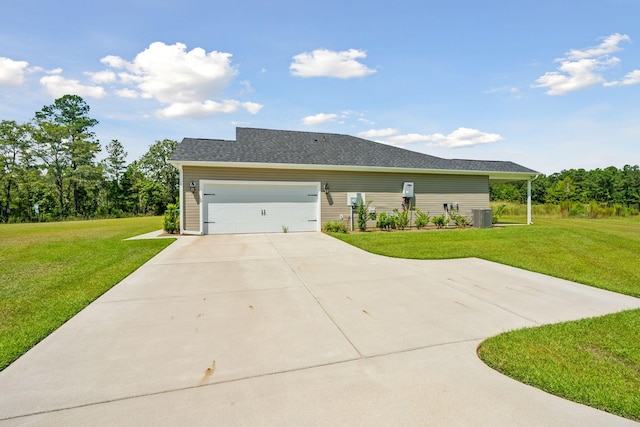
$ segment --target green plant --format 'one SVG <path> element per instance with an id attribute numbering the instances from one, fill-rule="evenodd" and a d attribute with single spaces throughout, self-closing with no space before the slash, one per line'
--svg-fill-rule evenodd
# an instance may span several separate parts
<path id="1" fill-rule="evenodd" d="M 282 229 L 283 233 L 288 233 L 289 229 L 288 226 L 282 225 Z"/>
<path id="2" fill-rule="evenodd" d="M 326 232 L 341 233 L 348 233 L 348 230 L 346 226 L 343 222 L 339 221 L 328 221 L 324 226 L 324 231 Z"/>
<path id="3" fill-rule="evenodd" d="M 172 234 L 179 230 L 179 216 L 180 212 L 178 208 L 175 204 L 168 204 L 164 214 L 164 229 L 167 233 Z"/>
<path id="4" fill-rule="evenodd" d="M 450 216 L 456 226 L 460 227 L 465 228 L 469 225 L 469 221 L 467 217 L 463 215 L 459 215 L 456 211 L 450 215 Z"/>
<path id="5" fill-rule="evenodd" d="M 500 204 L 502 205 L 495 206 L 492 210 L 492 223 L 495 224 L 499 222 L 500 217 L 504 215 L 507 208 L 507 204 Z"/>
<path id="6" fill-rule="evenodd" d="M 382 230 L 390 230 L 390 229 L 395 227 L 395 216 L 393 215 L 389 215 L 388 216 L 386 212 L 382 212 L 378 215 L 377 226 L 377 227 L 381 229 Z"/>
<path id="7" fill-rule="evenodd" d="M 376 212 L 370 212 L 369 209 L 371 202 L 370 201 L 366 203 L 360 203 L 357 207 L 358 222 L 358 226 L 359 230 L 363 232 L 366 231 L 367 225 L 367 221 L 376 219 Z"/>
<path id="8" fill-rule="evenodd" d="M 443 228 L 447 223 L 448 222 L 444 214 L 441 215 L 436 217 L 435 216 L 432 220 L 433 224 L 436 225 L 437 228 Z"/>
<path id="9" fill-rule="evenodd" d="M 401 230 L 403 230 L 408 227 L 409 221 L 409 211 L 405 210 L 401 212 L 397 209 L 394 209 L 394 214 L 397 228 Z"/>
<path id="10" fill-rule="evenodd" d="M 427 226 L 430 220 L 430 216 L 428 211 L 426 214 L 421 211 L 419 210 L 421 209 L 416 208 L 415 214 L 416 212 L 415 224 L 418 229 L 421 229 Z"/>

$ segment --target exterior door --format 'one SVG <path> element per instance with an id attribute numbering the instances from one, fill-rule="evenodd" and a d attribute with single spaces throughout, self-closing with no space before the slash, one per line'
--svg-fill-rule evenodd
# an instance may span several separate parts
<path id="1" fill-rule="evenodd" d="M 319 183 L 264 182 L 219 181 L 212 183 L 204 183 L 203 188 L 203 234 L 267 233 L 282 232 L 286 228 L 288 232 L 318 231 L 319 217 Z"/>

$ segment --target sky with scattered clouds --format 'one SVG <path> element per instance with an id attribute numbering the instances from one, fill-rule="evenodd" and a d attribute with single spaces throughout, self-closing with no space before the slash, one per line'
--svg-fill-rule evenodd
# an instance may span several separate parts
<path id="1" fill-rule="evenodd" d="M 221 2 L 148 0 L 97 2 L 69 0 L 23 0 L 3 5 L 0 32 L 0 120 L 30 121 L 35 112 L 64 94 L 82 95 L 99 123 L 94 129 L 102 144 L 118 138 L 129 154 L 130 162 L 141 156 L 155 140 L 189 137 L 235 139 L 235 126 L 348 134 L 441 157 L 513 161 L 547 174 L 571 168 L 589 169 L 640 164 L 640 0 L 514 2 L 458 0 L 451 2 L 413 1 L 336 1 L 311 2 L 286 0 Z"/>

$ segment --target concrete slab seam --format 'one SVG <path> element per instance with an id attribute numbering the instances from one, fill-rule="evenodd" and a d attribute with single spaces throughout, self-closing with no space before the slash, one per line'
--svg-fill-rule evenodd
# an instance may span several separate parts
<path id="1" fill-rule="evenodd" d="M 364 356 L 337 361 L 306 366 L 293 369 L 281 370 L 231 379 L 193 386 L 176 388 L 147 393 L 133 395 L 72 406 L 65 407 L 23 414 L 4 418 L 0 418 L 0 421 L 6 421 L 34 416 L 77 409 L 82 408 L 152 396 L 167 394 L 207 387 L 213 387 L 218 385 L 234 383 L 283 374 L 298 372 L 311 369 L 342 365 L 342 364 L 385 357 L 397 354 L 401 354 L 435 348 L 468 343 L 473 342 L 481 343 L 485 338 L 483 337 L 435 344 L 385 353 Z"/>
<path id="2" fill-rule="evenodd" d="M 358 354 L 360 358 L 364 358 L 364 356 L 360 350 L 356 346 L 332 317 L 321 303 L 318 298 L 311 290 L 307 284 L 298 274 L 285 257 L 281 255 L 276 246 L 274 244 L 274 248 L 282 258 L 289 268 L 299 281 L 304 287 L 310 295 L 316 302 L 319 307 L 342 335 L 345 339 Z M 273 242 L 270 243 L 273 245 Z"/>
<path id="3" fill-rule="evenodd" d="M 302 371 L 310 369 L 319 368 L 338 365 L 361 360 L 364 358 L 351 358 L 344 360 L 319 364 L 300 367 L 294 369 L 282 370 L 253 375 L 237 378 L 219 381 L 206 384 L 201 384 L 194 386 L 182 387 L 152 392 L 133 395 L 117 398 L 104 400 L 72 406 L 40 411 L 12 416 L 4 418 L 0 418 L 0 421 L 6 421 L 51 413 L 59 412 L 81 408 L 94 406 L 145 397 L 167 394 L 183 391 L 244 381 L 259 378 Z"/>
<path id="4" fill-rule="evenodd" d="M 137 301 L 160 301 L 165 300 L 188 299 L 206 296 L 249 293 L 264 292 L 272 292 L 290 289 L 298 289 L 298 286 L 283 286 L 285 287 L 261 289 L 247 289 L 231 291 L 210 292 L 190 294 L 188 295 L 173 295 L 156 297 L 124 299 L 101 301 L 96 300 L 95 304 L 107 304 L 128 302 Z"/>

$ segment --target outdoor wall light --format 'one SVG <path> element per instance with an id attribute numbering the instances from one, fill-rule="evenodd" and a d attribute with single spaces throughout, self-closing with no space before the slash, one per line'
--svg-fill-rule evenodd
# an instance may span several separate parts
<path id="1" fill-rule="evenodd" d="M 196 187 L 196 183 L 195 181 L 191 181 L 189 185 L 190 189 L 192 193 L 195 193 Z"/>
<path id="2" fill-rule="evenodd" d="M 326 183 L 325 183 L 323 188 L 326 195 L 327 194 L 329 193 L 329 188 L 330 190 L 328 182 Z"/>

